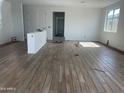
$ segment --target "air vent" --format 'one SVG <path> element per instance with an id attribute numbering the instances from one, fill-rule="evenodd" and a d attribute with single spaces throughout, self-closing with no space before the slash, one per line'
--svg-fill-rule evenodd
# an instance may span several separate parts
<path id="1" fill-rule="evenodd" d="M 86 2 L 85 1 L 81 1 L 80 3 L 85 4 Z"/>

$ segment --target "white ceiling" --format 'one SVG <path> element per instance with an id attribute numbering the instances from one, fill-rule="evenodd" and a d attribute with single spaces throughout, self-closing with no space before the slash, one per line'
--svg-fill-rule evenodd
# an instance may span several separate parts
<path id="1" fill-rule="evenodd" d="M 33 5 L 48 5 L 63 6 L 79 6 L 82 7 L 80 6 L 85 7 L 104 7 L 114 3 L 118 1 L 121 1 L 119 0 L 23 0 L 23 4 L 30 5 L 30 4 Z M 85 2 L 86 3 L 81 3 L 81 2 Z"/>

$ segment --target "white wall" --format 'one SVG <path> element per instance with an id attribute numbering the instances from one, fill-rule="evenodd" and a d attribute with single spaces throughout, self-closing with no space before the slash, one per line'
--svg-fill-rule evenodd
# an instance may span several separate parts
<path id="1" fill-rule="evenodd" d="M 37 31 L 35 30 L 38 28 L 43 27 L 47 27 L 48 39 L 51 40 L 52 40 L 53 36 L 53 17 L 52 13 L 55 11 L 60 12 L 65 12 L 65 39 L 68 40 L 79 40 L 92 41 L 96 41 L 98 40 L 99 26 L 100 13 L 101 13 L 100 9 L 94 8 L 85 8 L 67 7 L 62 7 L 44 6 L 38 6 L 28 5 L 24 5 L 24 16 L 25 30 L 25 34 L 29 32 Z M 52 28 L 48 28 L 49 25 Z"/>
<path id="2" fill-rule="evenodd" d="M 14 36 L 16 36 L 18 41 L 23 41 L 24 39 L 23 19 L 22 3 L 21 0 L 3 0 L 3 4 L 2 2 L 0 9 L 1 18 L 2 22 L 1 20 L 0 35 L 0 44 L 3 44 L 11 41 L 11 37 Z"/>
<path id="3" fill-rule="evenodd" d="M 12 36 L 14 32 L 13 31 L 12 17 L 11 9 L 11 5 L 9 1 L 5 0 L 4 1 L 3 3 L 2 1 L 1 8 L 1 13 L 0 11 L 1 17 L 1 21 L 0 34 L 0 44 L 6 43 L 6 42 L 10 41 L 10 37 Z"/>
<path id="4" fill-rule="evenodd" d="M 17 39 L 17 41 L 24 41 L 24 30 L 23 17 L 23 9 L 22 0 L 12 0 L 10 1 L 11 3 L 12 16 L 13 20 L 12 19 L 14 27 L 13 29 L 16 35 Z"/>
<path id="5" fill-rule="evenodd" d="M 108 39 L 110 42 L 110 46 L 117 48 L 121 50 L 124 50 L 124 0 L 122 0 L 122 1 L 107 7 L 103 9 L 102 13 L 103 17 L 102 15 L 101 20 L 102 18 L 101 22 L 102 26 L 101 24 L 101 29 L 100 40 L 101 42 L 106 43 Z M 102 31 L 104 30 L 104 26 L 105 14 L 105 10 L 107 9 L 111 9 L 115 7 L 116 7 L 120 6 L 121 11 L 120 9 L 120 15 L 118 27 L 117 33 L 112 33 Z"/>

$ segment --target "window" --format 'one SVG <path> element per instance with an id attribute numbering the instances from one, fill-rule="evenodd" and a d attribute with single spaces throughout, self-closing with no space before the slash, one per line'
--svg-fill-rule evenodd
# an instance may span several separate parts
<path id="1" fill-rule="evenodd" d="M 119 21 L 120 9 L 118 8 L 119 9 L 115 9 L 108 11 L 107 11 L 105 20 L 104 31 L 107 32 L 117 32 L 118 23 Z"/>

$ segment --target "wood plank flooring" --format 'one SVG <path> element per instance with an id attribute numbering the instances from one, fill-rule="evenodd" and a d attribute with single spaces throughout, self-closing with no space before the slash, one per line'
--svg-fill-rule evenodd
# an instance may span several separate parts
<path id="1" fill-rule="evenodd" d="M 89 43 L 85 43 L 85 46 L 81 45 L 80 43 L 78 46 L 76 42 L 65 42 L 63 43 L 58 43 L 60 44 L 52 43 L 48 43 L 35 55 L 28 55 L 26 52 L 26 47 L 24 43 L 17 43 L 6 46 L 0 48 L 0 93 L 124 93 L 124 55 L 117 52 L 106 47 L 96 43 L 97 46 L 95 47 L 88 46 Z"/>

